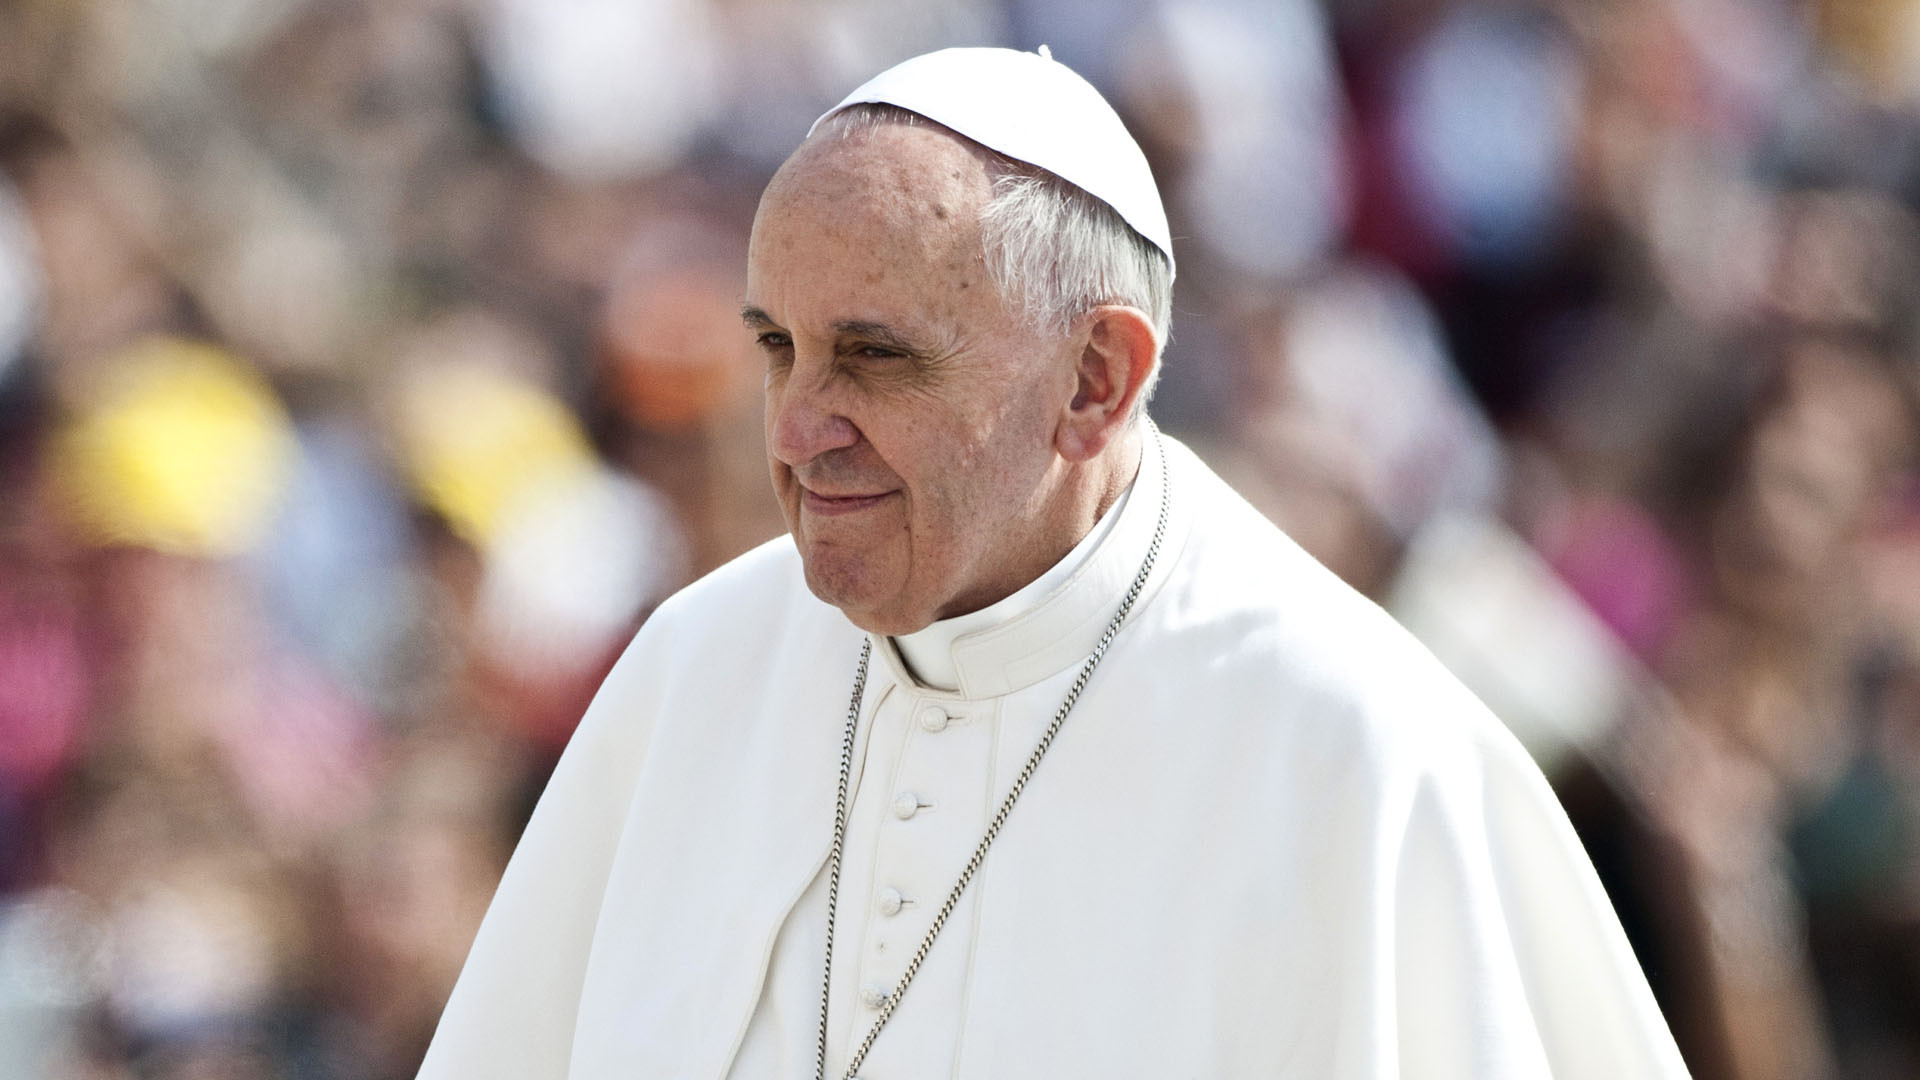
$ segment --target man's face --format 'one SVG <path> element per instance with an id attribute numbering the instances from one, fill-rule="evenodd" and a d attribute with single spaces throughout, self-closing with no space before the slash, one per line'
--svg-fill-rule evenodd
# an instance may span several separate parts
<path id="1" fill-rule="evenodd" d="M 1060 555 L 1049 496 L 1061 473 L 1053 447 L 1054 427 L 1075 388 L 1071 343 L 1040 335 L 1010 310 L 986 273 L 977 219 L 992 190 L 985 162 L 976 150 L 937 127 L 885 125 L 843 137 L 832 133 L 805 144 L 772 181 L 761 203 L 750 244 L 746 317 L 766 357 L 766 430 L 772 478 L 812 590 L 870 632 L 898 634 L 993 603 L 1038 575 Z"/>

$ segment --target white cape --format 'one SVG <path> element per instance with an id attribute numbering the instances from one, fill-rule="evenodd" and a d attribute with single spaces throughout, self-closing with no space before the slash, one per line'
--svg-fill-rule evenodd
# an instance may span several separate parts
<path id="1" fill-rule="evenodd" d="M 901 1077 L 1023 1077 L 1568 1078 L 1684 1077 L 1684 1068 L 1584 853 L 1540 773 L 1496 720 L 1385 614 L 1324 571 L 1171 439 L 1163 457 L 1150 442 L 1137 487 L 1102 549 L 1033 616 L 959 644 L 995 661 L 962 666 L 964 695 L 1044 725 L 1126 588 L 1170 477 L 1173 512 L 1150 583 L 978 876 L 960 1045 L 891 1048 Z M 793 544 L 783 536 L 722 568 L 661 606 L 610 675 L 561 761 L 506 873 L 420 1073 L 430 1080 L 726 1078 L 759 1001 L 778 934 L 828 854 L 846 701 L 863 634 L 806 590 Z M 808 1043 L 781 1076 L 812 1076 Z M 899 668 L 876 662 L 868 701 Z"/>

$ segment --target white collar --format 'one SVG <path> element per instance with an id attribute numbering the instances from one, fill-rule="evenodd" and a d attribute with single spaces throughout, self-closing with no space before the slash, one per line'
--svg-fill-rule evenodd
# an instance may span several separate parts
<path id="1" fill-rule="evenodd" d="M 1083 659 L 1092 649 L 1118 601 L 1137 574 L 1157 524 L 1161 491 L 1166 482 L 1166 462 L 1150 427 L 1143 432 L 1141 462 L 1135 481 L 1088 535 L 1059 563 L 1018 592 L 980 611 L 937 622 L 903 639 L 877 637 L 876 649 L 900 683 L 947 691 L 969 700 L 1001 695 L 1028 686 Z M 902 647 L 914 657 L 911 666 L 901 657 Z"/>

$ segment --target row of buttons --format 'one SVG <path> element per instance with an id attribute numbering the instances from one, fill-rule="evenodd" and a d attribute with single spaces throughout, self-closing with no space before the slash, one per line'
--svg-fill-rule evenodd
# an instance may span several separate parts
<path id="1" fill-rule="evenodd" d="M 928 704 L 920 708 L 917 713 L 918 723 L 925 732 L 937 734 L 944 731 L 955 717 L 938 705 Z M 891 811 L 896 818 L 903 821 L 912 819 L 917 813 L 934 805 L 925 801 L 915 792 L 903 791 L 895 796 L 891 804 Z M 897 888 L 883 887 L 876 895 L 875 908 L 885 917 L 897 916 L 910 902 Z M 862 985 L 859 992 L 861 1003 L 870 1010 L 878 1010 L 887 1003 L 890 993 L 889 987 L 877 982 L 869 982 Z"/>

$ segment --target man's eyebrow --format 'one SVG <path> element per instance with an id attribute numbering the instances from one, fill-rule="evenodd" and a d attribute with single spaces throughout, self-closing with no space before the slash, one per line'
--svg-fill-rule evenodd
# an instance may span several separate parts
<path id="1" fill-rule="evenodd" d="M 873 344 L 905 353 L 918 353 L 923 351 L 921 345 L 905 333 L 887 324 L 868 320 L 842 320 L 833 324 L 834 331 L 840 336 L 861 338 Z M 740 310 L 742 321 L 750 328 L 777 328 L 779 324 L 764 310 L 752 304 L 745 304 Z"/>
<path id="2" fill-rule="evenodd" d="M 883 323 L 861 320 L 843 320 L 833 324 L 834 331 L 841 335 L 862 338 L 874 344 L 907 353 L 919 353 L 923 348 L 905 333 Z"/>

